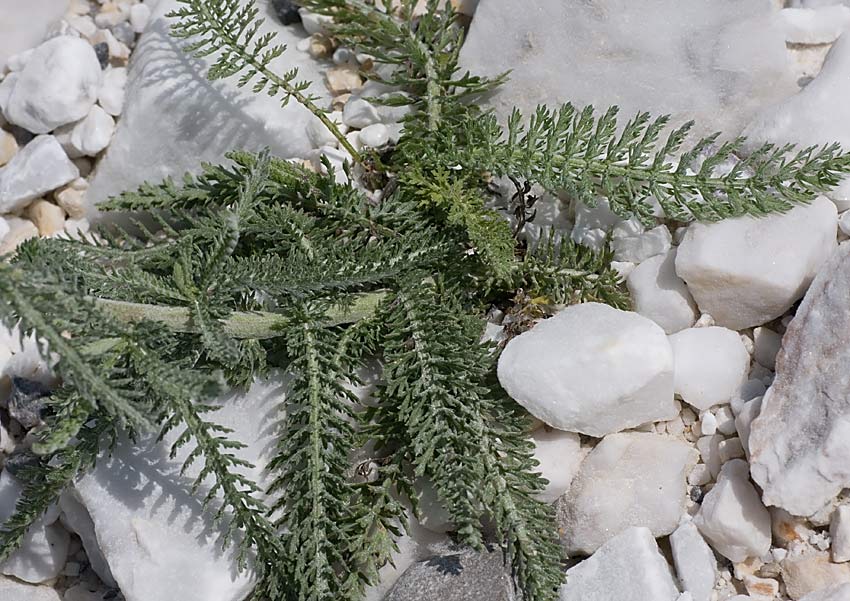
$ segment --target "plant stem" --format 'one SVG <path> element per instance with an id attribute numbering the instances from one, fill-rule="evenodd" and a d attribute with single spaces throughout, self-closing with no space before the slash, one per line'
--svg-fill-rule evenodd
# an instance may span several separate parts
<path id="1" fill-rule="evenodd" d="M 107 299 L 95 299 L 96 304 L 117 319 L 127 322 L 139 321 L 145 319 L 161 323 L 176 332 L 192 333 L 197 331 L 188 308 L 127 302 Z M 234 312 L 222 321 L 225 332 L 230 336 L 237 339 L 265 339 L 279 336 L 282 329 L 291 323 L 285 315 L 262 311 L 256 312 Z M 334 307 L 328 310 L 323 321 L 325 325 L 330 326 L 357 322 L 373 315 L 377 307 L 387 294 L 381 291 L 356 295 L 353 303 L 344 307 Z"/>
<path id="2" fill-rule="evenodd" d="M 238 54 L 243 61 L 248 64 L 264 77 L 281 89 L 316 116 L 334 136 L 345 150 L 350 153 L 355 163 L 362 163 L 362 157 L 339 129 L 315 103 L 308 97 L 295 88 L 286 80 L 267 68 L 263 62 L 243 47 L 238 39 L 234 39 L 229 33 L 227 28 L 219 23 L 221 17 L 212 13 L 204 3 L 199 3 L 198 7 L 209 24 L 216 24 L 216 34 L 228 44 L 230 50 Z"/>

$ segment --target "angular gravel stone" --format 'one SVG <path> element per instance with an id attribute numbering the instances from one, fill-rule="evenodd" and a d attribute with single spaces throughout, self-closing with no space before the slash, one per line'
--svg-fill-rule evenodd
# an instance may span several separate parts
<path id="1" fill-rule="evenodd" d="M 850 389 L 850 332 L 850 314 L 847 310 L 847 300 L 850 296 L 850 244 L 845 243 L 822 269 L 788 327 L 776 363 L 776 378 L 763 399 L 759 416 L 752 423 L 749 438 L 750 459 L 753 479 L 762 488 L 764 503 L 784 508 L 794 515 L 812 515 L 826 505 L 844 488 L 850 485 L 850 408 L 846 402 Z"/>

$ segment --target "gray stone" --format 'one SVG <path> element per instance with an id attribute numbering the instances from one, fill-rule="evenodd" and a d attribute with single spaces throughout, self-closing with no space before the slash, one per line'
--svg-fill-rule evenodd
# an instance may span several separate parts
<path id="1" fill-rule="evenodd" d="M 236 88 L 238 77 L 212 82 L 206 79 L 207 69 L 214 57 L 201 60 L 189 58 L 181 49 L 182 43 L 169 35 L 170 20 L 164 15 L 181 5 L 175 0 L 161 0 L 154 9 L 151 19 L 134 52 L 128 70 L 125 107 L 114 136 L 92 180 L 89 196 L 94 203 L 147 181 L 158 182 L 169 176 L 181 176 L 186 171 L 197 170 L 202 161 L 221 162 L 226 152 L 234 149 L 258 150 L 268 146 L 274 155 L 282 157 L 306 157 L 312 146 L 306 132 L 307 123 L 318 119 L 294 100 L 281 108 L 280 98 L 252 93 L 250 85 L 241 89 Z M 317 96 L 319 106 L 326 106 L 330 96 L 323 85 L 318 63 L 294 48 L 305 33 L 298 25 L 282 26 L 265 0 L 257 3 L 265 20 L 260 33 L 277 32 L 276 44 L 287 44 L 289 49 L 271 63 L 270 69 L 281 74 L 298 67 L 299 79 L 314 82 L 306 92 Z"/>
<path id="2" fill-rule="evenodd" d="M 820 270 L 784 336 L 782 346 L 776 360 L 776 378 L 764 396 L 759 416 L 752 422 L 749 443 L 752 478 L 762 487 L 764 504 L 780 507 L 795 515 L 810 516 L 828 503 L 844 488 L 850 485 L 850 408 L 846 401 L 850 391 L 850 313 L 846 308 L 850 294 L 850 244 L 844 243 Z"/>
<path id="3" fill-rule="evenodd" d="M 602 110 L 618 104 L 625 119 L 640 111 L 673 115 L 674 123 L 694 119 L 701 134 L 720 130 L 731 135 L 737 134 L 759 108 L 793 94 L 798 89 L 788 69 L 784 34 L 769 0 L 688 0 L 642 0 L 537 0 L 520 4 L 513 0 L 488 0 L 479 6 L 461 54 L 461 69 L 484 75 L 496 75 L 512 69 L 508 83 L 497 91 L 490 102 L 504 121 L 516 105 L 527 115 L 539 104 L 558 105 L 569 100 L 579 106 L 591 104 Z"/>
<path id="4" fill-rule="evenodd" d="M 480 553 L 468 550 L 460 550 L 456 553 L 449 553 L 416 563 L 409 567 L 388 593 L 383 601 L 514 601 L 516 597 L 509 569 L 505 565 L 503 555 L 500 551 L 491 551 Z"/>

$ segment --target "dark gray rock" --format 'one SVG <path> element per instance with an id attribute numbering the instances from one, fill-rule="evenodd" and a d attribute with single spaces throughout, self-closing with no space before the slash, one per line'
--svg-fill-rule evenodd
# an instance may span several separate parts
<path id="1" fill-rule="evenodd" d="M 511 577 L 509 567 L 505 565 L 503 554 L 497 550 L 481 553 L 470 550 L 461 550 L 456 553 L 448 553 L 411 565 L 387 594 L 383 601 L 519 601 L 519 593 L 515 591 Z"/>
<path id="2" fill-rule="evenodd" d="M 9 414 L 25 428 L 30 429 L 40 424 L 45 410 L 45 399 L 50 393 L 50 389 L 40 382 L 14 376 L 12 380 L 12 390 L 8 405 Z"/>

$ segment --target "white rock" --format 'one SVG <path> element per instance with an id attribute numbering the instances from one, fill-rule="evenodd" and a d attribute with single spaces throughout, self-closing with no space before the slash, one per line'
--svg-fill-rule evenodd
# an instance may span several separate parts
<path id="1" fill-rule="evenodd" d="M 771 540 L 771 527 L 770 514 L 761 502 L 757 492 L 749 480 L 748 463 L 737 458 L 723 465 L 716 484 L 705 497 L 698 513 L 694 519 L 696 525 L 714 549 L 734 562 L 741 562 L 750 557 L 761 557 L 769 551 Z"/>
<path id="2" fill-rule="evenodd" d="M 705 541 L 692 521 L 688 520 L 682 522 L 670 536 L 670 541 L 674 563 L 680 581 L 685 591 L 690 593 L 695 601 L 710 601 L 717 576 L 717 561 L 711 549 Z"/>
<path id="3" fill-rule="evenodd" d="M 567 571 L 566 582 L 561 588 L 559 594 L 560 601 L 596 601 L 631 600 L 676 601 L 680 595 L 669 566 L 659 550 L 650 531 L 646 528 L 634 527 L 621 533 L 607 542 L 590 557 Z"/>
<path id="4" fill-rule="evenodd" d="M 62 18 L 68 8 L 68 0 L 34 0 L 23 3 L 18 0 L 0 0 L 0 52 L 0 72 L 1 74 L 8 58 L 14 55 L 40 44 L 51 27 Z"/>
<path id="5" fill-rule="evenodd" d="M 839 583 L 813 592 L 803 597 L 800 601 L 850 601 L 850 583 Z"/>
<path id="6" fill-rule="evenodd" d="M 36 586 L 22 583 L 13 579 L 0 576 L 0 598 L 9 601 L 63 601 L 59 594 L 53 587 L 47 586 Z"/>
<path id="7" fill-rule="evenodd" d="M 714 410 L 715 418 L 717 422 L 717 428 L 720 433 L 727 435 L 731 435 L 736 433 L 735 416 L 730 406 L 728 405 L 724 405 Z"/>
<path id="8" fill-rule="evenodd" d="M 695 486 L 700 486 L 711 482 L 712 478 L 711 472 L 708 466 L 702 463 L 695 465 L 688 476 L 688 484 Z"/>
<path id="9" fill-rule="evenodd" d="M 721 461 L 725 463 L 732 459 L 741 458 L 745 457 L 744 451 L 741 440 L 738 436 L 721 441 L 718 445 L 718 449 Z"/>
<path id="10" fill-rule="evenodd" d="M 718 324 L 737 330 L 762 324 L 783 314 L 803 295 L 820 267 L 836 248 L 837 208 L 825 197 L 819 197 L 809 205 L 796 207 L 787 213 L 758 218 L 746 216 L 709 224 L 696 223 L 689 227 L 676 258 L 676 272 L 687 284 L 701 310 L 710 313 Z"/>
<path id="11" fill-rule="evenodd" d="M 846 74 L 850 66 L 850 36 L 841 36 L 831 49 L 818 76 L 795 95 L 780 103 L 766 104 L 744 131 L 750 150 L 765 141 L 779 144 L 794 143 L 803 147 L 814 146 L 838 142 L 845 148 L 850 147 L 850 106 L 841 99 L 850 92 Z M 842 185 L 826 194 L 843 210 L 850 207 L 850 179 L 845 179 Z"/>
<path id="12" fill-rule="evenodd" d="M 199 61 L 188 57 L 168 34 L 171 21 L 165 14 L 182 6 L 177 0 L 160 0 L 153 9 L 151 19 L 134 52 L 134 59 L 129 66 L 125 106 L 114 136 L 92 179 L 89 195 L 93 205 L 110 196 L 135 187 L 145 181 L 156 182 L 168 176 L 181 176 L 184 172 L 198 169 L 202 161 L 222 162 L 225 153 L 235 148 L 253 151 L 269 147 L 273 155 L 284 158 L 308 156 L 312 146 L 306 132 L 306 124 L 317 118 L 295 101 L 282 108 L 279 99 L 236 87 L 238 77 L 216 82 L 207 81 L 203 74 L 215 56 Z M 329 100 L 318 65 L 310 56 L 295 52 L 286 52 L 269 66 L 274 72 L 283 73 L 295 67 L 299 68 L 299 79 L 315 82 L 305 93 L 315 94 L 321 106 Z M 300 34 L 298 28 L 282 26 L 273 19 L 266 19 L 258 35 L 273 31 L 278 33 L 275 43 L 295 46 Z"/>
<path id="13" fill-rule="evenodd" d="M 554 502 L 568 490 L 587 452 L 581 448 L 580 435 L 544 427 L 532 432 L 531 439 L 535 446 L 534 457 L 540 464 L 533 470 L 540 473 L 548 482 L 544 491 L 538 495 L 539 500 L 549 503 Z"/>
<path id="14" fill-rule="evenodd" d="M 127 69 L 123 67 L 110 67 L 104 72 L 103 83 L 98 93 L 98 101 L 101 107 L 109 114 L 115 116 L 120 115 L 123 108 L 125 97 L 125 90 L 127 79 Z M 145 6 L 143 5 L 133 5 L 136 6 Z"/>
<path id="15" fill-rule="evenodd" d="M 191 494 L 191 482 L 201 468 L 196 462 L 185 476 L 180 475 L 181 464 L 191 450 L 191 445 L 181 450 L 176 459 L 169 459 L 169 445 L 180 432 L 174 432 L 160 445 L 148 440 L 135 445 L 120 439 L 109 458 L 101 458 L 94 469 L 75 485 L 76 495 L 91 516 L 99 546 L 114 578 L 127 601 L 178 598 L 184 601 L 241 601 L 253 586 L 251 572 L 237 572 L 233 547 L 223 552 L 218 535 L 222 529 L 211 524 L 210 513 L 202 509 L 199 500 L 205 493 Z M 274 431 L 272 425 L 278 417 L 276 410 L 284 392 L 280 378 L 254 384 L 248 393 L 236 392 L 214 402 L 222 407 L 206 418 L 235 430 L 229 437 L 249 444 L 246 448 L 235 451 L 237 455 L 253 463 L 254 468 L 242 470 L 246 476 L 263 484 L 264 469 L 273 445 Z"/>
<path id="16" fill-rule="evenodd" d="M 697 317 L 696 305 L 684 281 L 677 276 L 675 270 L 676 249 L 672 249 L 666 253 L 653 257 L 642 262 L 629 273 L 626 281 L 633 301 L 635 310 L 640 314 L 651 319 L 661 326 L 667 334 L 672 334 L 693 325 Z"/>
<path id="17" fill-rule="evenodd" d="M 135 4 L 130 9 L 129 19 L 135 33 L 142 33 L 144 30 L 151 16 L 151 10 L 149 6 L 145 4 Z"/>
<path id="18" fill-rule="evenodd" d="M 674 334 L 669 337 L 674 357 L 674 391 L 681 396 L 683 400 L 697 409 L 706 410 L 715 404 L 727 402 L 732 398 L 746 379 L 749 368 L 750 357 L 736 332 L 725 328 L 716 327 L 690 328 Z"/>
<path id="19" fill-rule="evenodd" d="M 571 239 L 576 242 L 595 249 L 600 249 L 606 240 L 609 232 L 623 220 L 611 211 L 608 200 L 600 197 L 593 206 L 584 202 L 577 203 L 575 207 L 575 222 L 571 234 Z"/>
<path id="20" fill-rule="evenodd" d="M 103 109 L 95 104 L 84 119 L 75 125 L 70 134 L 70 143 L 81 155 L 94 156 L 103 150 L 108 146 L 115 129 L 115 120 Z"/>
<path id="21" fill-rule="evenodd" d="M 60 497 L 59 504 L 61 512 L 60 518 L 62 523 L 68 530 L 77 534 L 80 538 L 87 557 L 93 570 L 102 582 L 112 587 L 117 586 L 104 556 L 100 549 L 95 531 L 94 524 L 88 512 L 72 488 L 63 492 Z"/>
<path id="22" fill-rule="evenodd" d="M 844 243 L 822 269 L 788 327 L 776 363 L 776 378 L 764 397 L 759 417 L 753 420 L 749 443 L 753 479 L 763 490 L 765 504 L 781 507 L 796 515 L 807 516 L 814 514 L 827 504 L 844 488 L 850 485 L 850 411 L 846 402 L 850 383 L 846 369 L 850 354 L 848 314 L 845 310 L 846 300 L 850 292 L 850 244 Z"/>
<path id="23" fill-rule="evenodd" d="M 757 417 L 761 409 L 762 397 L 760 396 L 747 402 L 736 417 L 735 422 L 736 428 L 744 450 L 749 459 L 749 439 L 752 421 Z"/>
<path id="24" fill-rule="evenodd" d="M 850 25 L 850 10 L 847 6 L 835 5 L 815 9 L 807 8 L 787 8 L 780 11 L 779 16 L 784 30 L 786 42 L 797 44 L 825 44 L 834 42 Z"/>
<path id="25" fill-rule="evenodd" d="M 343 108 L 343 122 L 350 127 L 355 128 L 364 128 L 381 121 L 377 107 L 362 98 L 352 96 Z"/>
<path id="26" fill-rule="evenodd" d="M 698 439 L 696 445 L 702 460 L 708 467 L 712 476 L 715 477 L 719 474 L 722 462 L 719 452 L 719 444 L 724 439 L 722 435 L 716 434 L 715 435 L 703 436 Z"/>
<path id="27" fill-rule="evenodd" d="M 844 583 L 850 583 L 850 564 L 846 563 L 837 564 L 830 562 L 828 553 L 816 551 L 806 547 L 801 553 L 790 553 L 780 565 L 782 577 L 785 584 L 787 596 L 794 600 L 798 600 L 821 594 L 824 589 L 828 589 Z"/>
<path id="28" fill-rule="evenodd" d="M 97 93 L 102 83 L 102 73 L 100 65 L 92 46 L 81 39 L 69 36 L 60 36 L 51 39 L 39 46 L 33 53 L 23 70 L 19 72 L 3 112 L 8 121 L 37 134 L 47 133 L 59 126 L 79 120 L 87 114 L 97 99 Z"/>
<path id="29" fill-rule="evenodd" d="M 569 490 L 557 507 L 559 528 L 563 532 L 561 540 L 568 553 L 590 554 L 614 536 L 633 526 L 646 527 L 657 537 L 669 534 L 676 528 L 685 511 L 686 493 L 686 477 L 697 460 L 697 454 L 689 444 L 657 434 L 631 432 L 608 435 L 587 456 Z"/>
<path id="30" fill-rule="evenodd" d="M 302 8 L 299 11 L 302 24 L 307 33 L 311 35 L 319 33 L 328 33 L 325 26 L 333 21 L 331 17 L 310 12 L 306 9 Z"/>
<path id="31" fill-rule="evenodd" d="M 311 142 L 314 148 L 320 148 L 324 146 L 330 146 L 334 147 L 338 146 L 338 140 L 328 128 L 319 120 L 316 119 L 311 121 L 307 125 L 307 135 Z M 338 126 L 344 135 L 349 129 L 342 121 L 342 113 L 338 111 L 334 111 L 328 115 L 328 118 Z"/>
<path id="32" fill-rule="evenodd" d="M 779 583 L 776 579 L 770 578 L 763 578 L 753 575 L 744 575 L 743 580 L 745 588 L 750 596 L 754 599 L 758 600 L 771 601 L 779 595 Z"/>
<path id="33" fill-rule="evenodd" d="M 59 525 L 55 523 L 60 513 L 55 506 L 51 506 L 44 515 L 29 528 L 19 549 L 13 552 L 9 558 L 0 564 L 0 568 L 3 574 L 15 577 L 26 582 L 35 583 L 45 582 L 58 576 L 64 565 L 68 554 L 69 534 Z M 0 475 L 0 523 L 5 522 L 14 512 L 15 504 L 23 491 L 23 486 L 5 470 Z"/>
<path id="34" fill-rule="evenodd" d="M 6 66 L 8 70 L 13 72 L 22 70 L 35 50 L 33 49 L 29 49 L 14 55 L 8 58 Z"/>
<path id="35" fill-rule="evenodd" d="M 832 540 L 831 555 L 832 561 L 837 563 L 850 561 L 850 505 L 841 505 L 835 509 L 831 517 L 830 526 L 830 536 Z"/>
<path id="36" fill-rule="evenodd" d="M 36 198 L 73 180 L 78 177 L 79 172 L 53 136 L 37 136 L 12 158 L 8 165 L 0 170 L 0 213 L 12 212 L 23 208 Z"/>
<path id="37" fill-rule="evenodd" d="M 672 399 L 672 352 L 662 329 L 651 321 L 635 313 L 621 311 L 600 303 L 587 303 L 569 307 L 509 342 L 500 357 L 498 365 L 498 378 L 507 392 L 533 415 L 555 428 L 599 437 L 647 422 L 673 419 L 678 413 Z"/>
<path id="38" fill-rule="evenodd" d="M 789 69 L 783 32 L 775 17 L 775 11 L 768 1 L 741 2 L 737 0 L 682 2 L 675 0 L 596 0 L 539 0 L 518 12 L 515 0 L 490 0 L 480 4 L 461 52 L 461 71 L 494 76 L 512 68 L 510 79 L 489 101 L 504 122 L 515 106 L 530 116 L 539 103 L 555 106 L 571 100 L 578 107 L 593 105 L 600 111 L 617 104 L 625 120 L 644 110 L 656 114 L 672 114 L 674 124 L 695 118 L 700 133 L 722 132 L 735 136 L 755 111 L 797 90 Z"/>
<path id="39" fill-rule="evenodd" d="M 703 436 L 712 436 L 717 433 L 717 422 L 716 418 L 712 413 L 707 411 L 700 417 L 700 431 Z"/>
<path id="40" fill-rule="evenodd" d="M 621 261 L 627 261 L 639 263 L 657 255 L 663 254 L 670 250 L 672 238 L 669 229 L 663 224 L 647 231 L 628 236 L 613 236 L 611 245 L 614 251 L 614 259 Z"/>
<path id="41" fill-rule="evenodd" d="M 385 146 L 389 140 L 389 131 L 386 125 L 378 123 L 363 128 L 360 132 L 360 141 L 365 147 L 378 148 Z"/>
<path id="42" fill-rule="evenodd" d="M 754 329 L 754 338 L 755 348 L 754 357 L 758 363 L 771 370 L 775 369 L 775 360 L 781 345 L 782 336 L 776 332 L 767 328 L 762 327 Z"/>
<path id="43" fill-rule="evenodd" d="M 844 210 L 839 216 L 838 226 L 842 234 L 846 236 L 850 236 L 850 211 Z"/>

